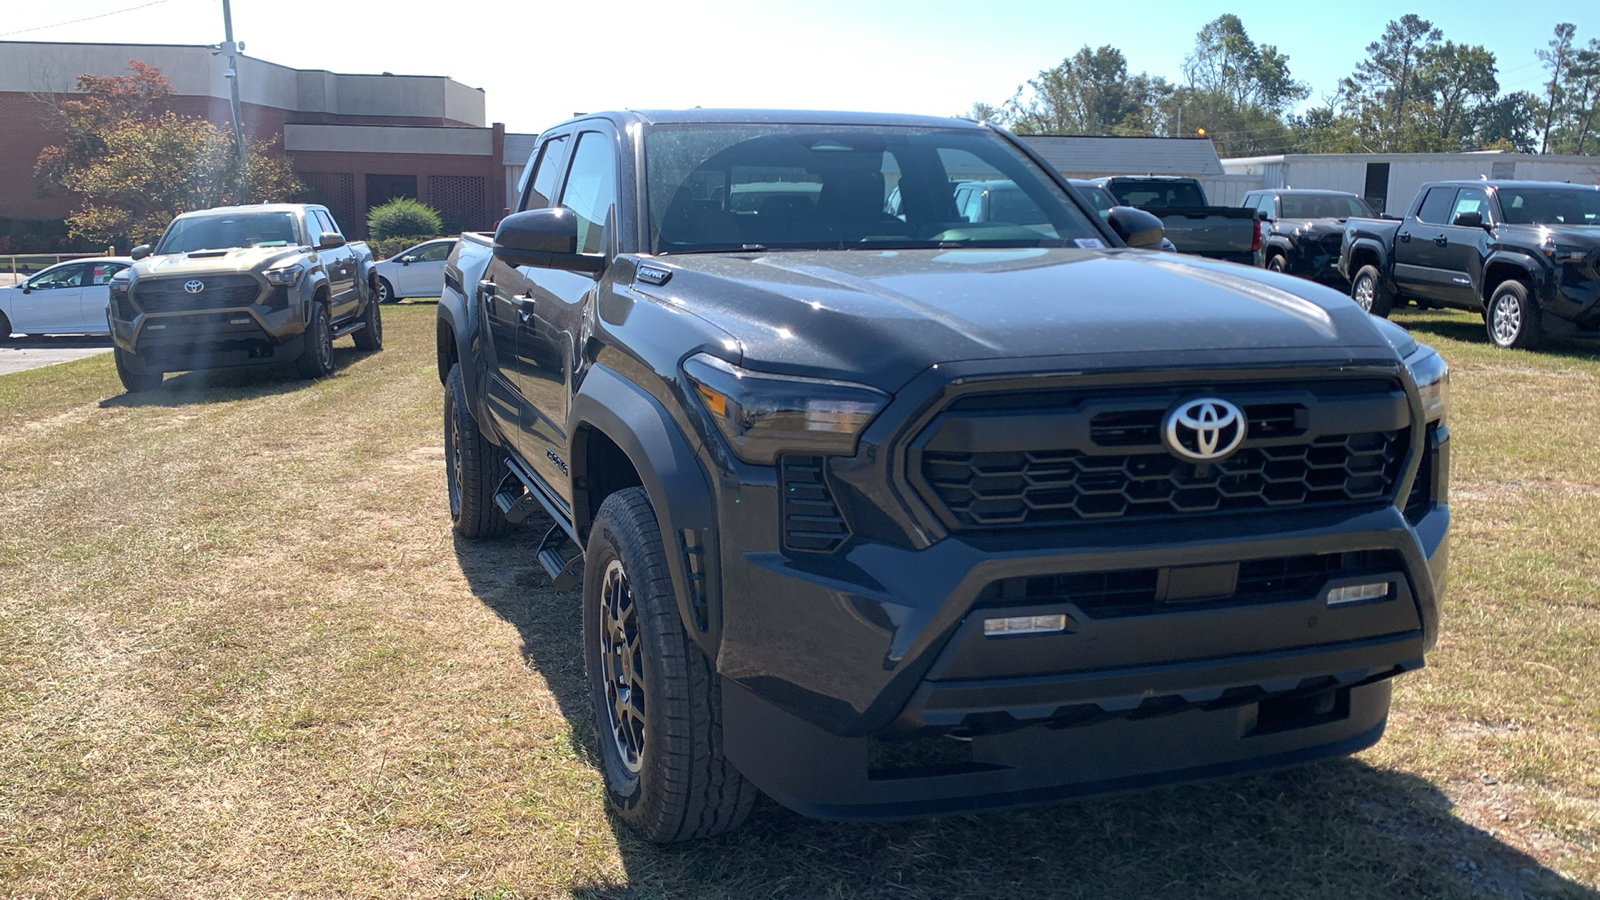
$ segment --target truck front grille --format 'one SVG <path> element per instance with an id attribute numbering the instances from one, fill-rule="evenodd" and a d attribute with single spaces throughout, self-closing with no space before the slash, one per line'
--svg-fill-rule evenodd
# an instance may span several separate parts
<path id="1" fill-rule="evenodd" d="M 196 278 L 142 279 L 130 288 L 130 295 L 136 304 L 146 312 L 159 312 L 205 310 L 246 306 L 254 304 L 262 291 L 261 284 L 249 275 L 220 275 Z M 190 282 L 199 282 L 202 286 L 201 291 L 192 293 L 184 287 Z"/>
<path id="2" fill-rule="evenodd" d="M 919 494 L 954 530 L 1011 528 L 1126 519 L 1168 519 L 1347 504 L 1392 502 L 1410 448 L 1409 403 L 1398 384 L 1367 381 L 1290 388 L 1254 385 L 1076 395 L 1056 391 L 1030 401 L 1000 394 L 964 397 L 936 416 L 910 448 L 907 470 Z M 1231 399 L 1245 412 L 1249 425 L 1245 441 L 1233 455 L 1214 463 L 1197 463 L 1175 457 L 1161 443 L 1161 421 L 1174 402 L 1198 393 Z"/>

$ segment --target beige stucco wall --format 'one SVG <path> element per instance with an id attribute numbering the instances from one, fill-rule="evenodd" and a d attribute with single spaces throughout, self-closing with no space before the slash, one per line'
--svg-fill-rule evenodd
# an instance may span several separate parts
<path id="1" fill-rule="evenodd" d="M 438 155 L 486 156 L 493 153 L 493 134 L 490 129 L 449 127 L 309 125 L 286 124 L 284 128 L 284 144 L 287 151 L 320 152 L 431 154 Z"/>

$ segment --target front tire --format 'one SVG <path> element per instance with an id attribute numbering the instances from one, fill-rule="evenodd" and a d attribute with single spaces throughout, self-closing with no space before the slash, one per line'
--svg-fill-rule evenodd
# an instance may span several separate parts
<path id="1" fill-rule="evenodd" d="M 368 300 L 361 320 L 365 326 L 352 335 L 356 348 L 363 351 L 380 351 L 383 347 L 382 319 L 379 301 L 375 297 Z"/>
<path id="2" fill-rule="evenodd" d="M 449 509 L 453 527 L 463 537 L 474 540 L 501 536 L 509 530 L 510 524 L 494 501 L 497 480 L 505 470 L 503 454 L 499 448 L 483 436 L 468 407 L 460 364 L 453 364 L 447 376 L 444 400 L 444 433 Z"/>
<path id="3" fill-rule="evenodd" d="M 299 375 L 307 379 L 318 379 L 330 376 L 333 370 L 332 347 L 332 327 L 327 307 L 320 302 L 313 302 L 312 307 L 312 317 L 304 333 L 304 344 L 301 355 L 296 361 L 296 368 Z"/>
<path id="4" fill-rule="evenodd" d="M 1385 285 L 1377 268 L 1367 264 L 1359 269 L 1352 283 L 1350 297 L 1365 311 L 1372 315 L 1387 319 L 1393 308 L 1394 297 L 1392 289 Z"/>
<path id="5" fill-rule="evenodd" d="M 583 596 L 585 659 L 607 801 L 619 819 L 646 839 L 658 843 L 690 840 L 731 831 L 747 817 L 758 792 L 723 755 L 720 692 L 714 667 L 683 629 L 667 564 L 667 553 L 650 500 L 642 487 L 632 487 L 607 496 L 596 517 L 586 549 Z"/>
<path id="6" fill-rule="evenodd" d="M 1536 304 L 1531 301 L 1527 286 L 1519 281 L 1509 280 L 1496 287 L 1485 310 L 1486 331 L 1491 342 L 1499 348 L 1531 350 L 1538 346 L 1543 336 L 1541 314 Z"/>
<path id="7" fill-rule="evenodd" d="M 158 370 L 151 371 L 144 368 L 132 354 L 128 354 L 119 347 L 114 347 L 113 352 L 115 367 L 120 380 L 127 393 L 143 393 L 159 388 L 164 378 L 164 373 Z"/>
<path id="8" fill-rule="evenodd" d="M 1275 253 L 1268 258 L 1266 266 L 1267 270 L 1279 273 L 1287 273 L 1287 266 L 1286 261 L 1283 255 Z"/>
<path id="9" fill-rule="evenodd" d="M 394 302 L 396 299 L 392 285 L 384 278 L 380 276 L 377 279 L 376 296 L 379 303 L 387 303 Z"/>

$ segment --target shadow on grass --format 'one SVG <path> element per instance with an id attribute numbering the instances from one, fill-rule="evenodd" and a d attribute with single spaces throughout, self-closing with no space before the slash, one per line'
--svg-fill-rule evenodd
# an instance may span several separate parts
<path id="1" fill-rule="evenodd" d="M 1452 816 L 1450 800 L 1424 779 L 1344 759 L 1262 775 L 1052 806 L 950 818 L 881 823 L 839 823 L 806 819 L 763 798 L 746 824 L 729 836 L 659 848 L 613 823 L 627 881 L 579 885 L 571 894 L 587 900 L 646 900 L 650 898 L 847 897 L 945 898 L 1076 897 L 1488 898 L 1558 897 L 1600 900 L 1599 893 L 1563 878 L 1533 858 Z M 575 749 L 594 765 L 593 730 L 583 667 L 580 599 L 575 592 L 555 593 L 533 555 L 549 519 L 538 515 L 503 539 L 483 542 L 454 541 L 458 561 L 476 596 L 522 635 L 524 659 L 542 673 L 569 724 Z"/>
<path id="2" fill-rule="evenodd" d="M 168 376 L 158 388 L 144 393 L 124 393 L 105 399 L 99 404 L 102 408 L 163 406 L 172 407 L 228 402 L 297 390 L 314 383 L 301 377 L 294 371 L 292 363 L 188 371 Z M 380 351 L 365 351 L 347 347 L 335 347 L 333 352 L 334 368 L 333 378 L 338 378 L 346 367 Z"/>
<path id="3" fill-rule="evenodd" d="M 1474 313 L 1427 311 L 1398 314 L 1392 319 L 1395 323 L 1404 327 L 1418 339 L 1427 342 L 1429 337 L 1448 339 L 1468 344 L 1480 344 L 1486 349 L 1492 349 L 1482 319 Z M 1576 360 L 1593 361 L 1600 360 L 1600 341 L 1546 336 L 1534 353 L 1546 356 L 1571 358 Z"/>

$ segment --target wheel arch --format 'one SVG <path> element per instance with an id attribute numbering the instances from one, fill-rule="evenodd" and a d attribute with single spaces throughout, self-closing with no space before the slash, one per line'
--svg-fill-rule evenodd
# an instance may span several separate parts
<path id="1" fill-rule="evenodd" d="M 668 552 L 669 569 L 684 630 L 713 659 L 720 632 L 720 604 L 718 600 L 716 507 L 709 482 L 690 441 L 657 398 L 609 368 L 597 366 L 590 370 L 572 404 L 569 458 L 572 493 L 573 531 L 586 540 L 600 505 L 612 492 L 641 485 L 649 496 Z"/>
<path id="2" fill-rule="evenodd" d="M 1521 280 L 1529 286 L 1530 300 L 1537 304 L 1541 274 L 1525 260 L 1518 257 L 1506 255 L 1493 255 L 1485 262 L 1481 298 L 1486 305 L 1498 287 L 1508 280 Z"/>
<path id="3" fill-rule="evenodd" d="M 1385 255 L 1375 243 L 1370 241 L 1362 241 L 1352 246 L 1349 256 L 1349 277 L 1353 280 L 1355 273 L 1365 266 L 1371 265 L 1378 269 L 1381 275 L 1384 269 Z"/>

